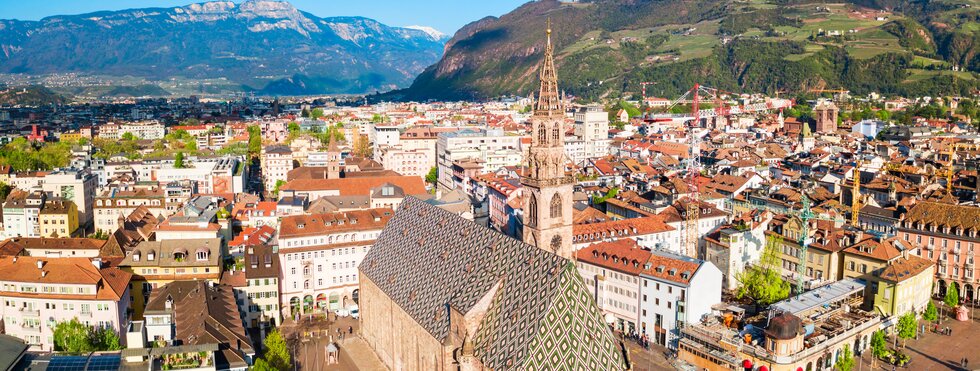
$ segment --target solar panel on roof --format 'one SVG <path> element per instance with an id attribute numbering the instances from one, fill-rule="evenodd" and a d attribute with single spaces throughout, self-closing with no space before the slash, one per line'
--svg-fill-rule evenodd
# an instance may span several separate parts
<path id="1" fill-rule="evenodd" d="M 89 371 L 115 371 L 120 368 L 121 356 L 117 354 L 108 354 L 106 355 L 93 356 L 89 361 L 87 369 Z"/>
<path id="2" fill-rule="evenodd" d="M 55 371 L 84 371 L 88 360 L 88 356 L 55 356 L 50 361 L 46 370 Z"/>

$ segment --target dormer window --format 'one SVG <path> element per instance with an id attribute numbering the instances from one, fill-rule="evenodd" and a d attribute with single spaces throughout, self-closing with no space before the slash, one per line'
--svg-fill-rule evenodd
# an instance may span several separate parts
<path id="1" fill-rule="evenodd" d="M 671 276 L 673 276 L 677 274 L 676 269 L 672 268 L 673 269 L 669 270 L 668 274 Z"/>
<path id="2" fill-rule="evenodd" d="M 154 261 L 155 257 L 155 251 L 151 250 L 147 255 L 147 261 Z"/>
<path id="3" fill-rule="evenodd" d="M 132 256 L 132 260 L 135 262 L 141 261 L 140 260 L 141 254 L 138 250 L 134 251 L 134 252 Z"/>
<path id="4" fill-rule="evenodd" d="M 665 269 L 665 266 L 661 265 L 660 265 L 656 268 L 656 272 L 659 273 L 663 273 Z"/>
<path id="5" fill-rule="evenodd" d="M 301 223 L 296 225 L 298 229 L 303 229 L 305 228 L 305 224 Z"/>

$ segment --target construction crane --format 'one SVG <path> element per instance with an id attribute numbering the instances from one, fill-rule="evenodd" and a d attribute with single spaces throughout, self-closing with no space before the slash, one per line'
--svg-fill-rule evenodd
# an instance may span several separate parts
<path id="1" fill-rule="evenodd" d="M 686 167 L 689 198 L 686 213 L 686 220 L 685 229 L 686 234 L 685 241 L 686 254 L 690 257 L 694 258 L 698 258 L 699 218 L 701 205 L 699 188 L 701 167 L 700 154 L 700 137 L 696 130 L 700 127 L 699 96 L 700 85 L 696 83 L 690 92 L 693 92 L 692 105 L 692 113 L 693 117 L 688 126 L 688 140 L 690 148 L 690 157 Z"/>
<path id="2" fill-rule="evenodd" d="M 861 207 L 860 190 L 860 173 L 861 173 L 860 169 L 863 164 L 862 160 L 858 159 L 855 166 L 852 186 L 851 219 L 851 225 L 857 229 L 859 226 L 859 216 Z"/>
<path id="3" fill-rule="evenodd" d="M 946 182 L 946 188 L 947 194 L 952 194 L 953 178 L 955 174 L 954 167 L 954 156 L 957 151 L 961 149 L 971 150 L 975 151 L 980 149 L 980 145 L 969 143 L 952 143 L 947 146 L 946 150 L 947 164 L 942 169 L 937 169 L 934 173 L 935 176 L 945 178 Z"/>
<path id="4" fill-rule="evenodd" d="M 797 275 L 796 294 L 799 295 L 805 291 L 804 288 L 806 273 L 806 264 L 808 260 L 808 248 L 813 239 L 809 237 L 810 231 L 810 221 L 816 220 L 831 221 L 837 223 L 846 223 L 844 219 L 827 217 L 815 214 L 812 210 L 810 199 L 806 196 L 805 191 L 801 191 L 801 205 L 802 207 L 800 211 L 790 210 L 772 210 L 768 207 L 764 206 L 756 206 L 748 205 L 751 209 L 762 210 L 794 216 L 800 219 L 801 223 L 801 232 L 797 242 L 800 246 L 799 261 L 796 274 Z"/>

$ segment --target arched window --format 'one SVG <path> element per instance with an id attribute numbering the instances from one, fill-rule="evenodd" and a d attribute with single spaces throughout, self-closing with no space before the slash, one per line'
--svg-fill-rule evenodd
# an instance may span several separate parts
<path id="1" fill-rule="evenodd" d="M 547 140 L 547 129 L 542 123 L 537 126 L 538 132 L 538 143 L 541 144 L 545 144 Z"/>
<path id="2" fill-rule="evenodd" d="M 537 211 L 537 203 L 535 195 L 532 193 L 530 196 L 526 212 L 527 216 L 527 224 L 532 227 L 535 226 L 537 217 L 536 215 Z"/>
<path id="3" fill-rule="evenodd" d="M 551 200 L 550 209 L 550 218 L 562 218 L 562 202 L 560 194 L 555 194 Z"/>
<path id="4" fill-rule="evenodd" d="M 552 143 L 553 145 L 557 145 L 562 142 L 561 141 L 561 126 L 562 126 L 560 122 L 555 122 L 552 131 Z"/>

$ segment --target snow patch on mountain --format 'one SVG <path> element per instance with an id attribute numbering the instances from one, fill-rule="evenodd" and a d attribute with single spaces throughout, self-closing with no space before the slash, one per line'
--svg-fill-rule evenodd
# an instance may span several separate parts
<path id="1" fill-rule="evenodd" d="M 448 35 L 439 31 L 434 28 L 428 26 L 414 25 L 409 26 L 405 26 L 404 28 L 417 30 L 421 31 L 425 33 L 435 41 L 441 40 L 447 37 Z"/>

